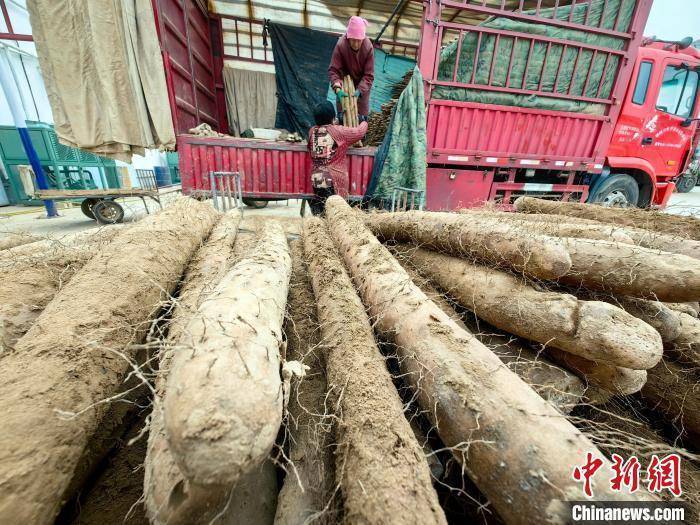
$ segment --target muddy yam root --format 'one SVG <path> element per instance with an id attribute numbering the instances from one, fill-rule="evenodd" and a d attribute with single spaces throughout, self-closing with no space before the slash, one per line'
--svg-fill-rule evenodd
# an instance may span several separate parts
<path id="1" fill-rule="evenodd" d="M 20 249 L 6 250 L 0 258 L 0 322 L 0 355 L 13 349 L 15 344 L 29 329 L 49 302 L 56 294 L 90 258 L 119 232 L 121 228 L 106 228 L 97 234 L 83 235 L 79 244 L 58 242 L 40 241 L 43 249 L 34 253 Z M 21 248 L 29 246 L 24 244 Z"/>
<path id="2" fill-rule="evenodd" d="M 438 291 L 431 282 L 420 274 L 410 265 L 402 262 L 402 266 L 412 280 L 428 298 L 432 301 L 456 323 L 459 327 L 472 333 L 504 363 L 527 383 L 542 397 L 564 414 L 568 414 L 581 400 L 585 390 L 585 385 L 581 379 L 567 370 L 554 364 L 544 356 L 522 345 L 518 339 L 507 334 L 497 333 L 496 329 L 479 322 L 475 317 L 463 318 L 454 308 L 447 298 Z"/>
<path id="3" fill-rule="evenodd" d="M 193 256 L 187 268 L 168 328 L 168 337 L 159 357 L 159 371 L 156 381 L 146 459 L 144 463 L 144 492 L 146 512 L 152 523 L 174 525 L 178 523 L 208 523 L 226 500 L 227 492 L 225 486 L 218 495 L 202 497 L 186 480 L 175 462 L 166 439 L 163 423 L 163 398 L 173 347 L 177 342 L 201 303 L 213 290 L 230 268 L 230 260 L 241 214 L 237 210 L 221 216 L 206 240 Z"/>
<path id="4" fill-rule="evenodd" d="M 551 201 L 529 197 L 519 197 L 514 204 L 516 211 L 522 213 L 563 215 L 634 227 L 640 227 L 648 230 L 700 240 L 700 219 L 690 217 L 666 214 L 660 212 L 631 208 L 610 208 L 592 204 L 570 203 Z"/>
<path id="5" fill-rule="evenodd" d="M 288 473 L 279 494 L 275 520 L 275 525 L 299 525 L 312 516 L 319 516 L 316 521 L 321 524 L 334 522 L 333 508 L 330 503 L 333 496 L 334 481 L 332 415 L 325 416 L 327 385 L 320 345 L 320 329 L 317 318 L 314 294 L 303 255 L 302 240 L 293 240 L 289 243 L 292 260 L 292 269 L 287 306 L 287 317 L 284 328 L 287 339 L 287 359 L 301 362 L 310 367 L 304 378 L 292 382 L 287 419 L 287 427 L 289 446 L 289 459 L 293 466 L 288 466 Z M 331 507 L 325 516 L 320 518 L 326 507 Z"/>
<path id="6" fill-rule="evenodd" d="M 331 233 L 379 331 L 396 343 L 404 379 L 415 390 L 418 401 L 444 442 L 464 465 L 467 473 L 508 524 L 567 522 L 571 516 L 565 500 L 581 498 L 581 488 L 570 475 L 587 451 L 600 455 L 593 443 L 574 427 L 472 335 L 459 327 L 415 286 L 398 262 L 365 227 L 362 221 L 340 197 L 332 196 L 325 205 Z M 604 500 L 618 500 L 623 498 L 604 484 L 597 485 L 595 497 Z M 601 476 L 611 475 L 611 464 L 604 460 Z M 637 493 L 631 498 L 648 499 L 649 495 Z"/>
<path id="7" fill-rule="evenodd" d="M 534 234 L 508 224 L 496 223 L 492 221 L 478 221 L 469 216 L 459 214 L 411 211 L 387 214 L 378 213 L 369 215 L 367 221 L 373 232 L 383 240 L 395 240 L 401 242 L 411 242 L 458 255 L 472 257 L 487 263 L 508 267 L 540 279 L 556 279 L 566 274 L 571 269 L 571 259 L 561 241 L 547 236 Z"/>
<path id="8" fill-rule="evenodd" d="M 682 439 L 696 450 L 700 449 L 700 383 L 696 371 L 684 367 L 680 364 L 665 360 L 648 372 L 647 382 L 640 394 L 651 410 L 660 412 L 668 422 L 672 424 Z"/>
<path id="9" fill-rule="evenodd" d="M 595 301 L 581 301 L 571 295 L 554 292 L 541 291 L 518 277 L 506 272 L 470 263 L 464 260 L 427 250 L 401 245 L 401 256 L 463 306 L 496 327 L 524 338 L 552 346 L 582 357 L 632 369 L 646 369 L 655 366 L 664 354 L 660 336 L 652 327 L 619 308 L 607 303 Z"/>
<path id="10" fill-rule="evenodd" d="M 0 438 L 0 523 L 53 524 L 80 457 L 90 437 L 94 433 L 109 405 L 101 402 L 115 393 L 129 369 L 128 357 L 134 354 L 133 346 L 143 342 L 152 317 L 176 286 L 190 257 L 212 227 L 216 214 L 210 205 L 189 199 L 182 199 L 160 213 L 152 215 L 120 233 L 93 257 L 50 302 L 28 332 L 18 341 L 14 353 L 3 358 L 0 370 L 0 408 L 3 414 L 3 429 Z"/>
<path id="11" fill-rule="evenodd" d="M 323 222 L 319 218 L 305 220 L 303 233 L 305 253 L 316 299 L 323 346 L 326 350 L 327 379 L 330 392 L 337 398 L 338 412 L 336 471 L 342 492 L 347 523 L 447 523 L 432 485 L 428 464 L 403 412 L 403 405 L 374 339 L 373 331 L 361 302 Z"/>
<path id="12" fill-rule="evenodd" d="M 282 328 L 291 268 L 291 261 L 284 231 L 278 223 L 266 223 L 256 248 L 248 257 L 237 263 L 203 302 L 189 323 L 173 353 L 164 402 L 164 416 L 166 435 L 174 457 L 184 476 L 197 485 L 231 485 L 262 463 L 271 451 L 282 420 L 283 396 L 280 375 Z"/>
<path id="13" fill-rule="evenodd" d="M 552 347 L 548 347 L 545 352 L 550 359 L 576 374 L 590 384 L 603 390 L 613 395 L 630 395 L 640 391 L 646 383 L 648 373 L 644 370 L 635 370 L 594 361 Z"/>
<path id="14" fill-rule="evenodd" d="M 594 222 L 590 224 L 579 222 L 567 222 L 564 217 L 553 216 L 560 220 L 538 220 L 539 215 L 530 215 L 507 212 L 497 212 L 478 209 L 462 210 L 461 213 L 471 214 L 480 220 L 491 220 L 497 222 L 507 221 L 525 230 L 553 237 L 565 237 L 601 240 L 634 244 L 632 237 L 626 233 L 624 229 L 615 225 Z"/>
<path id="15" fill-rule="evenodd" d="M 700 297 L 700 265 L 696 259 L 680 254 L 668 253 L 642 247 L 619 243 L 568 238 L 563 241 L 571 257 L 572 265 L 569 273 L 560 282 L 574 286 L 583 286 L 590 289 L 605 291 L 621 296 L 652 299 L 671 302 L 697 301 Z"/>
<path id="16" fill-rule="evenodd" d="M 642 320 L 654 328 L 660 335 L 663 342 L 667 343 L 675 341 L 681 333 L 681 325 L 678 314 L 660 302 L 640 299 L 621 298 L 617 300 L 623 309 L 632 315 Z"/>
<path id="17" fill-rule="evenodd" d="M 42 236 L 26 232 L 4 232 L 0 241 L 0 251 L 7 250 L 16 247 L 32 243 L 43 239 Z"/>
<path id="18" fill-rule="evenodd" d="M 679 332 L 678 336 L 673 342 L 671 349 L 672 355 L 680 362 L 696 367 L 700 367 L 700 320 L 684 313 L 677 312 L 676 315 L 679 322 Z"/>

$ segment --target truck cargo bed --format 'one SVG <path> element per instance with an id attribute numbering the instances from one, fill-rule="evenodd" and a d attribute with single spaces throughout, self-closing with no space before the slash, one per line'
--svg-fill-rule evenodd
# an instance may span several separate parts
<path id="1" fill-rule="evenodd" d="M 305 143 L 288 143 L 256 139 L 234 138 L 206 138 L 190 135 L 178 135 L 178 145 L 183 194 L 210 193 L 209 171 L 240 172 L 242 177 L 243 197 L 254 199 L 288 199 L 309 197 L 313 195 L 310 176 L 311 164 Z M 363 196 L 370 178 L 376 151 L 376 147 L 350 148 L 348 153 L 349 171 L 349 195 L 357 199 Z"/>

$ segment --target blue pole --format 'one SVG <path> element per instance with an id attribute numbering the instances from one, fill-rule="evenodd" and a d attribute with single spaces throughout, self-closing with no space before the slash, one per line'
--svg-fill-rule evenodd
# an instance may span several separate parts
<path id="1" fill-rule="evenodd" d="M 26 116 L 19 97 L 16 86 L 10 77 L 10 65 L 7 51 L 4 47 L 0 47 L 0 83 L 6 98 L 26 154 L 34 172 L 39 189 L 44 190 L 50 189 L 48 182 L 40 162 L 40 160 L 30 138 L 26 122 Z M 43 201 L 47 213 L 47 217 L 57 217 L 58 215 L 54 201 L 50 200 Z"/>

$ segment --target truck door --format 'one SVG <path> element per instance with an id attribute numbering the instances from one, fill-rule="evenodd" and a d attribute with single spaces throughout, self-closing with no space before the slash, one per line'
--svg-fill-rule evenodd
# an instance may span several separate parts
<path id="1" fill-rule="evenodd" d="M 686 127 L 682 125 L 685 120 L 694 116 L 700 76 L 697 67 L 673 58 L 661 61 L 662 70 L 657 71 L 657 80 L 654 84 L 658 87 L 652 112 L 646 115 L 641 131 L 642 157 L 654 165 L 657 177 L 675 177 L 683 167 L 695 130 L 696 124 Z"/>

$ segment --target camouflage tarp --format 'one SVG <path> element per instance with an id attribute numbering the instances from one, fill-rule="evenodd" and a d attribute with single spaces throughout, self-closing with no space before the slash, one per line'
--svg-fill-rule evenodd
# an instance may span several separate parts
<path id="1" fill-rule="evenodd" d="M 395 107 L 390 126 L 375 158 L 375 165 L 366 196 L 379 200 L 391 199 L 393 189 L 400 187 L 416 189 L 425 191 L 426 183 L 426 115 L 422 75 L 416 66 L 411 80 L 402 93 Z"/>

